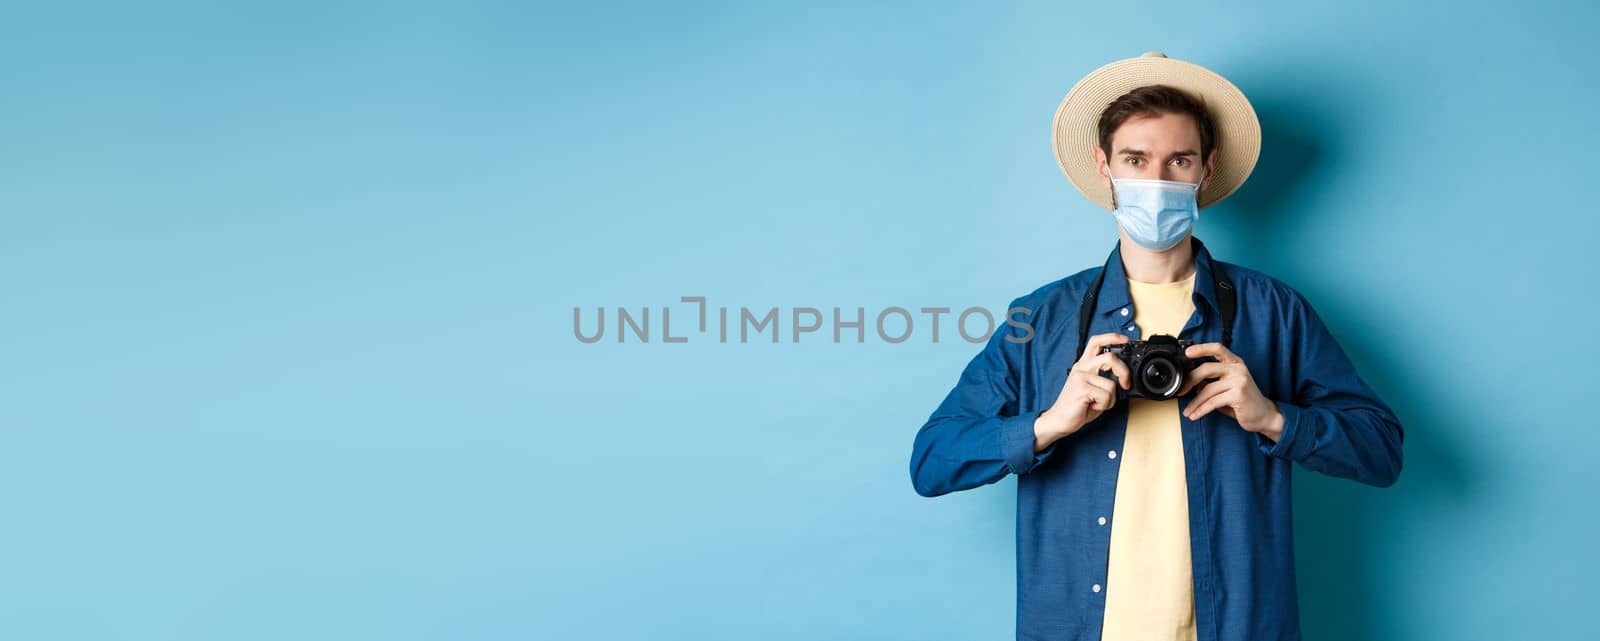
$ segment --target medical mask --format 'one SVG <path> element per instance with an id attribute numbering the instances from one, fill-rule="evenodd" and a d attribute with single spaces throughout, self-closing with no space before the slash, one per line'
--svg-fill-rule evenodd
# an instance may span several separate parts
<path id="1" fill-rule="evenodd" d="M 1176 245 L 1190 229 L 1199 216 L 1197 203 L 1198 183 L 1147 179 L 1112 178 L 1117 206 L 1113 214 L 1131 240 L 1146 249 L 1157 252 L 1164 251 Z"/>

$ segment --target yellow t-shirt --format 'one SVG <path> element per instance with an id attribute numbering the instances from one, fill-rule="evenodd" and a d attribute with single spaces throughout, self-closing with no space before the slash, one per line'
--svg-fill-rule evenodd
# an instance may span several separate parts
<path id="1" fill-rule="evenodd" d="M 1113 507 L 1102 641 L 1188 641 L 1196 639 L 1186 477 L 1178 400 L 1128 399 L 1127 431 L 1119 462 Z M 1160 333 L 1176 337 L 1194 313 L 1192 298 L 1194 275 L 1175 283 L 1149 283 L 1127 280 L 1134 309 L 1133 319 L 1143 340 Z"/>

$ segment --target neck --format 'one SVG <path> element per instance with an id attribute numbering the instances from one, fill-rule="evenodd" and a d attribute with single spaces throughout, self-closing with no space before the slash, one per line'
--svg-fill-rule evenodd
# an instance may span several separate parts
<path id="1" fill-rule="evenodd" d="M 1166 251 L 1156 252 L 1148 250 L 1134 242 L 1119 228 L 1121 255 L 1127 277 L 1135 281 L 1149 283 L 1172 283 L 1181 281 L 1194 275 L 1196 270 L 1193 249 L 1190 235 L 1186 234 L 1184 239 Z"/>

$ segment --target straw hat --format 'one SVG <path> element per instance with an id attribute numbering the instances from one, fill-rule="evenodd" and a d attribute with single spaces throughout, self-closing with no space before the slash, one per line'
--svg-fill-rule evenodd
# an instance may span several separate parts
<path id="1" fill-rule="evenodd" d="M 1100 114 L 1115 99 L 1140 86 L 1162 84 L 1178 88 L 1203 101 L 1213 120 L 1217 150 L 1213 176 L 1197 196 L 1198 207 L 1204 208 L 1225 198 L 1243 184 L 1255 166 L 1259 154 L 1261 139 L 1259 121 L 1249 101 L 1237 87 L 1217 73 L 1190 62 L 1169 58 L 1156 50 L 1137 57 L 1115 61 L 1091 72 L 1069 90 L 1054 115 L 1052 136 L 1055 158 L 1066 176 L 1081 193 L 1107 210 L 1113 210 L 1111 191 L 1102 184 L 1092 149 L 1099 145 L 1097 127 Z"/>

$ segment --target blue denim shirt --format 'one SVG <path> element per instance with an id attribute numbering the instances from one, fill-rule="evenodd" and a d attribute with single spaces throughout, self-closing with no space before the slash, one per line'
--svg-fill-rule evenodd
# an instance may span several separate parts
<path id="1" fill-rule="evenodd" d="M 1396 416 L 1361 377 L 1313 308 L 1296 290 L 1258 271 L 1212 259 L 1201 240 L 1191 235 L 1195 258 L 1194 313 L 1177 338 L 1202 343 L 1222 340 L 1213 272 L 1219 269 L 1236 286 L 1237 310 L 1231 350 L 1244 360 L 1257 387 L 1284 413 L 1283 433 L 1277 441 L 1242 429 L 1234 419 L 1215 410 L 1192 422 L 1180 414 L 1194 393 L 1177 398 L 1187 481 L 1195 616 L 1199 641 L 1291 640 L 1300 638 L 1291 515 L 1291 464 L 1376 487 L 1392 486 L 1401 470 L 1403 430 Z M 1081 429 L 1035 454 L 1034 419 L 1057 399 L 1076 357 L 1081 299 L 1100 268 L 1095 266 L 1044 286 L 1011 302 L 1012 318 L 1032 329 L 1004 325 L 966 366 L 957 383 L 915 436 L 909 468 L 915 492 L 928 497 L 974 488 L 1017 474 L 1017 640 L 1022 641 L 1099 641 L 1107 592 L 1118 587 L 1106 584 L 1115 491 L 1127 420 L 1125 398 Z M 1118 332 L 1139 340 L 1119 247 L 1113 250 L 1089 334 Z"/>

